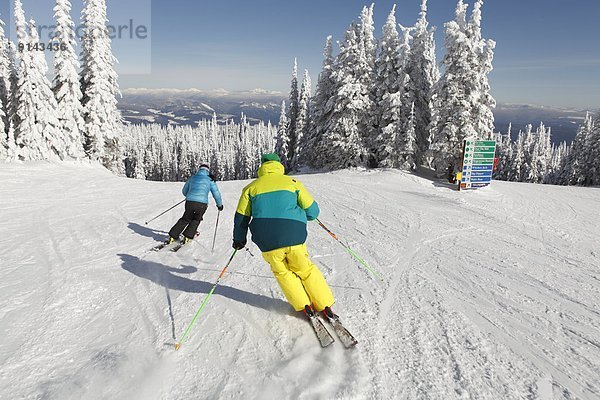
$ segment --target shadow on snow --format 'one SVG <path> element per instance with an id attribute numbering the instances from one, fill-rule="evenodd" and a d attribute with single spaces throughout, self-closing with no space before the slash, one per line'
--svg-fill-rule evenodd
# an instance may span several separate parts
<path id="1" fill-rule="evenodd" d="M 121 267 L 125 270 L 137 276 L 151 281 L 167 289 L 181 291 L 191 293 L 201 293 L 208 294 L 214 283 L 194 280 L 179 276 L 174 274 L 189 274 L 197 271 L 196 267 L 188 266 L 182 266 L 178 268 L 173 268 L 163 264 L 144 260 L 134 256 L 126 254 L 118 254 L 122 261 Z M 290 315 L 291 307 L 285 301 L 254 293 L 224 285 L 220 285 L 215 289 L 215 294 L 238 302 L 269 311 L 274 311 L 286 315 Z"/>
<path id="2" fill-rule="evenodd" d="M 167 239 L 168 233 L 167 232 L 143 226 L 133 222 L 129 222 L 128 227 L 134 232 L 139 235 L 151 238 L 157 241 L 163 241 Z"/>

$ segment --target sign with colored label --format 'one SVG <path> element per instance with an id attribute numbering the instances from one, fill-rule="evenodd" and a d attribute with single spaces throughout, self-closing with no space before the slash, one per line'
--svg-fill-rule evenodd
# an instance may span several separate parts
<path id="1" fill-rule="evenodd" d="M 463 161 L 462 176 L 460 184 L 461 190 L 466 189 L 473 189 L 485 187 L 491 184 L 494 165 L 494 161 L 496 149 L 496 141 L 467 139 L 465 142 L 465 149 Z"/>

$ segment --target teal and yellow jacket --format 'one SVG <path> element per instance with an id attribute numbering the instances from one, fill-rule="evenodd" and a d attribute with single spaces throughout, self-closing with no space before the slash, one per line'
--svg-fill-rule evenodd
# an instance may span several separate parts
<path id="1" fill-rule="evenodd" d="M 319 206 L 302 184 L 297 180 L 284 174 L 284 166 L 278 161 L 269 161 L 262 164 L 258 171 L 258 178 L 244 188 L 240 197 L 234 220 L 234 230 L 233 235 L 234 241 L 245 244 L 248 226 L 252 234 L 252 241 L 264 252 L 284 247 L 302 244 L 306 241 L 307 235 L 306 222 L 315 219 L 319 216 Z"/>

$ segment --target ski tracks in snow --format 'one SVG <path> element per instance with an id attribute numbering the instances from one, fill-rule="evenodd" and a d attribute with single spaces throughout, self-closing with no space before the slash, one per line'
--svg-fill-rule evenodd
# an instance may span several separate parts
<path id="1" fill-rule="evenodd" d="M 198 242 L 178 253 L 144 253 L 181 214 L 175 208 L 149 228 L 140 225 L 150 212 L 176 203 L 181 185 L 118 179 L 98 169 L 32 164 L 4 173 L 0 197 L 18 200 L 0 205 L 0 226 L 16 236 L 0 235 L 7 264 L 0 271 L 0 335 L 0 397 L 59 399 L 77 398 L 150 399 L 465 399 L 599 399 L 600 366 L 600 277 L 598 273 L 598 217 L 592 211 L 600 202 L 595 190 L 498 183 L 486 190 L 459 194 L 421 178 L 395 171 L 346 171 L 300 177 L 322 207 L 322 220 L 386 279 L 381 284 L 314 223 L 310 225 L 309 252 L 332 287 L 337 300 L 334 308 L 360 344 L 348 351 L 338 342 L 321 350 L 308 323 L 290 310 L 260 253 L 238 255 L 180 351 L 173 351 L 174 336 L 179 339 L 229 256 L 232 215 L 223 214 L 214 255 L 209 255 L 215 211 L 207 213 Z M 225 182 L 220 186 L 228 207 L 233 206 L 245 182 Z M 38 185 L 43 198 L 32 198 L 19 183 L 25 178 Z"/>
<path id="2" fill-rule="evenodd" d="M 379 181 L 379 174 L 367 172 L 370 184 L 367 190 L 356 184 L 354 176 L 348 178 L 341 172 L 335 188 L 328 187 L 326 193 L 344 197 L 344 190 L 336 191 L 340 186 L 349 188 L 343 202 L 330 205 L 338 207 L 336 230 L 344 228 L 361 233 L 357 251 L 387 278 L 384 290 L 356 276 L 364 288 L 359 301 L 378 306 L 377 331 L 362 343 L 371 371 L 376 371 L 368 398 L 431 399 L 469 398 L 502 399 L 599 398 L 597 384 L 590 376 L 600 376 L 600 357 L 597 336 L 599 321 L 597 312 L 598 284 L 596 273 L 589 269 L 589 259 L 569 254 L 561 240 L 577 229 L 579 214 L 566 200 L 562 203 L 530 206 L 530 200 L 517 191 L 509 197 L 490 190 L 461 195 L 443 188 L 428 194 L 398 190 Z M 576 293 L 582 286 L 590 297 Z M 587 351 L 571 347 L 567 343 L 576 343 Z M 370 208 L 364 207 L 366 197 L 370 199 Z M 339 237 L 352 236 L 350 230 Z M 531 251 L 536 252 L 533 265 Z M 506 243 L 500 248 L 494 243 Z"/>

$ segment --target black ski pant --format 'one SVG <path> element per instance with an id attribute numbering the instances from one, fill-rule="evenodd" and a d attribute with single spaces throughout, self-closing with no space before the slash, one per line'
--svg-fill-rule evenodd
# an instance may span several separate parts
<path id="1" fill-rule="evenodd" d="M 175 239 L 178 239 L 182 232 L 185 237 L 192 239 L 195 237 L 198 227 L 203 218 L 204 213 L 207 209 L 207 204 L 198 202 L 186 201 L 185 206 L 185 211 L 183 215 L 171 229 L 168 234 Z"/>

